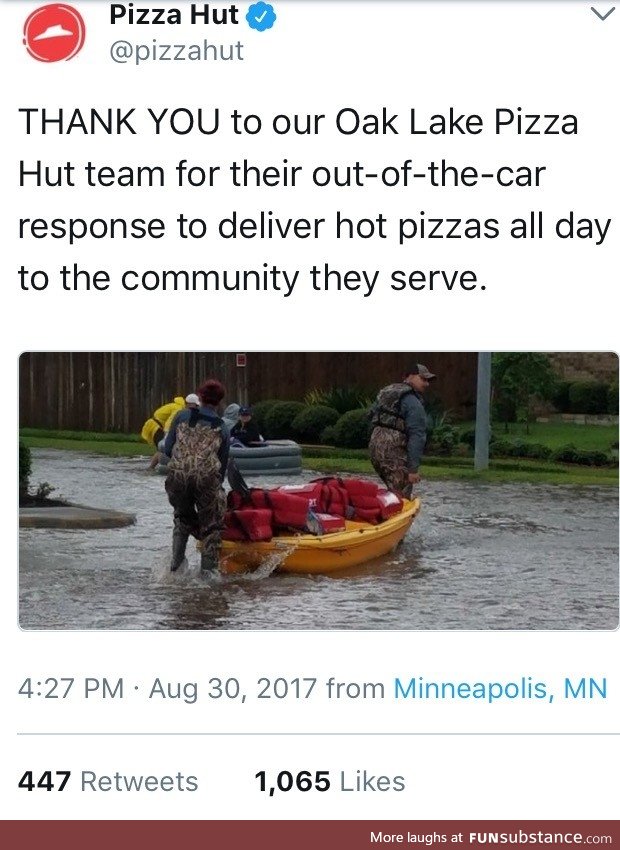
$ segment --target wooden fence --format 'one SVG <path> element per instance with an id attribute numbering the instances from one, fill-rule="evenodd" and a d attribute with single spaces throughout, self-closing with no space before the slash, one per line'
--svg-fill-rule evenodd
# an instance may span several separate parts
<path id="1" fill-rule="evenodd" d="M 332 352 L 247 352 L 245 367 L 237 366 L 235 353 L 213 352 L 26 352 L 20 358 L 20 424 L 24 427 L 77 430 L 136 432 L 155 408 L 175 396 L 190 393 L 207 377 L 217 377 L 227 389 L 226 401 L 253 402 L 268 399 L 302 399 L 309 390 L 356 386 L 373 394 L 383 385 L 399 378 L 410 362 L 423 362 L 439 376 L 432 390 L 443 406 L 458 417 L 471 417 L 475 400 L 476 353 Z"/>

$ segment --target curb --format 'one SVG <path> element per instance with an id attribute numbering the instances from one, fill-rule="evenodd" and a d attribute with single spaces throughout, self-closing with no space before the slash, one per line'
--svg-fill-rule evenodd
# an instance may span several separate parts
<path id="1" fill-rule="evenodd" d="M 94 529 L 110 529 L 130 526 L 136 523 L 136 515 L 118 511 L 73 505 L 58 507 L 25 507 L 19 509 L 19 528 L 26 528 Z"/>

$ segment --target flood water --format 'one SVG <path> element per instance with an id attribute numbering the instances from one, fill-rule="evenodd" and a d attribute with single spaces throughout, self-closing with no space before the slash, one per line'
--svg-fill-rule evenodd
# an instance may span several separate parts
<path id="1" fill-rule="evenodd" d="M 20 534 L 20 625 L 30 629 L 573 629 L 614 629 L 618 624 L 618 492 L 614 487 L 568 487 L 537 485 L 492 485 L 464 482 L 426 482 L 421 486 L 422 510 L 401 546 L 391 555 L 353 571 L 329 577 L 269 573 L 269 566 L 256 575 L 201 578 L 196 572 L 199 555 L 189 544 L 189 567 L 182 575 L 167 572 L 173 516 L 164 491 L 164 477 L 147 472 L 148 458 L 115 458 L 49 450 L 34 450 L 31 483 L 46 481 L 58 488 L 53 495 L 80 504 L 128 511 L 137 514 L 137 525 L 123 529 L 83 531 L 21 529 Z M 252 486 L 276 486 L 285 480 L 269 477 L 251 479 Z"/>

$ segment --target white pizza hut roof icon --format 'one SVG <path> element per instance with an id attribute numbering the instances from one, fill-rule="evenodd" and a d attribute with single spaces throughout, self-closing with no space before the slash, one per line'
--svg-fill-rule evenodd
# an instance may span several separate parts
<path id="1" fill-rule="evenodd" d="M 62 24 L 58 24 L 49 27 L 39 35 L 35 36 L 33 40 L 37 41 L 45 39 L 66 36 L 72 36 L 73 32 L 63 28 Z"/>
<path id="2" fill-rule="evenodd" d="M 85 37 L 85 25 L 80 13 L 73 7 L 63 3 L 53 3 L 40 7 L 29 14 L 24 25 L 24 44 L 30 56 L 39 61 L 48 63 L 68 60 L 74 57 L 82 48 Z"/>

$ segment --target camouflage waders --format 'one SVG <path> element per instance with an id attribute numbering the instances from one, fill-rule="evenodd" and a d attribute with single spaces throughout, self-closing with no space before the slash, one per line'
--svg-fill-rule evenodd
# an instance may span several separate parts
<path id="1" fill-rule="evenodd" d="M 369 443 L 370 457 L 373 467 L 388 489 L 401 496 L 410 494 L 411 488 L 408 478 L 407 437 L 403 431 L 381 427 L 374 427 Z"/>
<path id="2" fill-rule="evenodd" d="M 174 509 L 173 556 L 171 570 L 177 569 L 184 557 L 185 546 L 190 535 L 201 542 L 201 571 L 218 569 L 221 534 L 226 504 L 225 494 L 222 485 L 221 466 L 218 454 L 221 444 L 221 431 L 199 421 L 192 427 L 188 421 L 178 425 L 176 441 L 168 468 L 165 485 L 169 500 Z"/>

